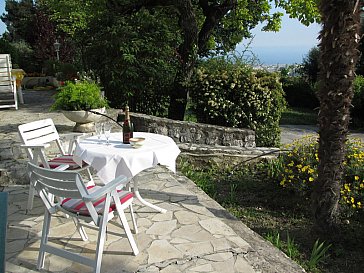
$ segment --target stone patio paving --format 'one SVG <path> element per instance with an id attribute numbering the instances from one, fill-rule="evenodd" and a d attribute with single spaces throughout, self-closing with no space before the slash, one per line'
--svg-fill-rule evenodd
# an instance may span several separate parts
<path id="1" fill-rule="evenodd" d="M 137 256 L 133 256 L 129 245 L 123 231 L 117 225 L 109 224 L 107 241 L 105 245 L 101 272 L 159 272 L 163 273 L 198 272 L 302 272 L 300 268 L 282 255 L 283 259 L 272 266 L 262 257 L 252 248 L 250 244 L 234 231 L 234 229 L 223 221 L 237 221 L 226 213 L 224 209 L 195 187 L 186 178 L 174 175 L 162 166 L 152 169 L 146 170 L 136 177 L 143 190 L 142 195 L 149 201 L 168 210 L 165 214 L 159 213 L 135 201 L 135 208 L 139 233 L 134 235 L 140 252 Z M 7 272 L 29 272 L 36 271 L 36 265 L 42 226 L 44 209 L 39 198 L 35 198 L 35 207 L 29 214 L 25 214 L 28 186 L 14 186 L 3 189 L 9 192 L 8 233 L 8 243 L 6 249 L 7 265 Z M 73 222 L 61 214 L 53 220 L 50 237 L 54 243 L 77 251 L 91 257 L 95 248 L 96 231 L 87 229 L 90 238 L 89 242 L 83 242 L 76 231 Z M 47 254 L 45 264 L 45 272 L 91 272 L 90 268 L 55 256 Z M 272 269 L 277 266 L 284 266 L 286 271 L 276 271 Z M 122 236 L 116 236 L 122 231 Z"/>

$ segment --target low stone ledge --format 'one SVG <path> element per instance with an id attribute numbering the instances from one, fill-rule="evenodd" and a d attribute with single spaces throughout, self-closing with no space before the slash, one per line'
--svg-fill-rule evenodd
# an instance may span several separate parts
<path id="1" fill-rule="evenodd" d="M 50 85 L 56 87 L 58 87 L 58 82 L 55 77 L 50 76 L 38 77 L 27 77 L 27 76 L 23 78 L 22 83 L 23 88 L 27 89 L 31 89 L 36 86 L 45 86 Z"/>
<path id="2" fill-rule="evenodd" d="M 177 160 L 177 165 L 185 160 L 190 162 L 197 166 L 201 166 L 208 167 L 214 164 L 225 165 L 229 165 L 231 166 L 241 164 L 249 164 L 261 161 L 262 160 L 270 160 L 277 157 L 280 152 L 280 148 L 272 148 L 256 147 L 252 148 L 240 147 L 216 146 L 203 145 L 187 143 L 179 143 L 178 145 L 181 151 L 181 153 Z"/>
<path id="3" fill-rule="evenodd" d="M 255 141 L 255 132 L 249 129 L 233 128 L 213 125 L 184 121 L 179 121 L 137 113 L 131 113 L 131 117 L 136 131 L 156 133 L 169 136 L 177 143 L 193 143 L 213 146 L 217 145 L 222 146 L 231 146 L 251 148 L 256 146 Z"/>

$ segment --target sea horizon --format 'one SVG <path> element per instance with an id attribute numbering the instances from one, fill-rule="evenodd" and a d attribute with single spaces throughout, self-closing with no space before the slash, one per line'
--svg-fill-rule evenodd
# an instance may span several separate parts
<path id="1" fill-rule="evenodd" d="M 309 51 L 312 47 L 307 46 L 303 46 L 297 47 L 293 46 L 271 47 L 267 46 L 261 47 L 253 46 L 255 47 L 248 48 L 244 53 L 244 57 L 249 59 L 253 58 L 257 64 L 268 65 L 288 65 L 299 64 L 303 63 L 303 60 L 307 55 Z M 238 45 L 235 51 L 239 54 L 242 54 L 244 50 L 244 45 Z"/>

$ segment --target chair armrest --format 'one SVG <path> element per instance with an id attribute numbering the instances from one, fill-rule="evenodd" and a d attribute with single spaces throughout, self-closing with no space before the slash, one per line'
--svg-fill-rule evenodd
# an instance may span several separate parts
<path id="1" fill-rule="evenodd" d="M 31 145 L 21 144 L 20 147 L 25 148 L 38 148 L 38 149 L 50 147 L 50 144 L 46 143 L 47 144 L 37 144 Z"/>
<path id="2" fill-rule="evenodd" d="M 83 200 L 86 201 L 92 201 L 97 199 L 101 197 L 115 189 L 119 186 L 125 185 L 129 182 L 130 178 L 129 180 L 126 176 L 121 175 L 110 182 L 106 184 L 106 185 L 94 192 L 88 195 L 83 197 Z"/>

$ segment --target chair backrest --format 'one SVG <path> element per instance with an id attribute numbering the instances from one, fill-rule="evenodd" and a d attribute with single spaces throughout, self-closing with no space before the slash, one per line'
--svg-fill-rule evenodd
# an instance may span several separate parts
<path id="1" fill-rule="evenodd" d="M 54 212 L 61 208 L 60 203 L 54 203 L 54 197 L 60 202 L 66 198 L 81 199 L 89 195 L 86 185 L 82 179 L 81 175 L 77 173 L 54 169 L 42 168 L 28 161 L 28 171 L 31 183 L 37 191 L 43 202 L 50 213 Z M 98 215 L 93 203 L 89 201 L 85 201 L 85 204 L 92 219 L 97 226 L 98 223 Z"/>
<path id="2" fill-rule="evenodd" d="M 16 84 L 15 80 L 12 76 L 12 67 L 10 54 L 0 54 L 0 103 L 0 108 L 6 108 L 13 107 L 17 108 L 17 103 Z"/>
<path id="3" fill-rule="evenodd" d="M 49 193 L 59 197 L 66 198 L 77 198 L 79 199 L 88 194 L 85 186 L 79 173 L 63 171 L 63 170 L 52 169 L 42 168 L 30 162 L 28 164 L 28 170 L 30 175 L 31 181 L 35 187 L 38 191 L 45 190 Z"/>
<path id="4" fill-rule="evenodd" d="M 40 145 L 49 144 L 55 141 L 57 145 L 61 154 L 64 155 L 65 153 L 60 141 L 58 132 L 51 118 L 47 119 L 36 121 L 24 124 L 18 126 L 19 135 L 23 144 L 28 145 Z M 29 159 L 32 160 L 34 159 L 34 155 L 31 148 L 26 149 Z"/>
<path id="5" fill-rule="evenodd" d="M 12 67 L 10 54 L 0 54 L 0 89 L 1 87 L 7 85 L 5 86 L 11 85 L 13 81 L 12 80 L 11 71 Z"/>
<path id="6" fill-rule="evenodd" d="M 87 196 L 88 192 L 80 174 L 78 173 L 63 171 L 55 169 L 49 169 L 40 167 L 28 161 L 28 170 L 31 183 L 37 191 L 47 208 L 50 212 L 55 205 L 52 197 L 51 199 L 49 194 L 51 194 L 59 199 L 71 198 L 76 199 L 82 199 L 82 197 Z"/>

